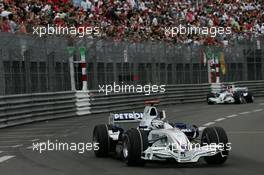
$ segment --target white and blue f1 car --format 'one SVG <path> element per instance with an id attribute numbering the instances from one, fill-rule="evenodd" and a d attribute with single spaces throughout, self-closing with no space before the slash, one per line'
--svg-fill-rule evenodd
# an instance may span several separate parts
<path id="1" fill-rule="evenodd" d="M 95 126 L 93 133 L 93 142 L 99 145 L 99 150 L 94 150 L 96 157 L 106 157 L 110 155 L 114 155 L 123 159 L 128 166 L 143 166 L 147 160 L 174 160 L 180 163 L 192 163 L 197 162 L 203 157 L 208 164 L 223 164 L 227 159 L 228 154 L 231 147 L 225 132 L 221 127 L 209 127 L 204 129 L 201 138 L 198 140 L 199 130 L 195 125 L 189 125 L 181 123 L 169 123 L 164 119 L 166 118 L 165 111 L 160 112 L 152 105 L 158 101 L 148 101 L 143 113 L 121 113 L 111 114 L 109 118 L 109 124 L 103 124 Z"/>
<path id="2" fill-rule="evenodd" d="M 249 92 L 247 87 L 235 87 L 229 86 L 231 87 L 224 88 L 219 92 L 217 92 L 211 93 L 207 95 L 207 103 L 210 104 L 238 104 L 249 103 L 253 103 L 254 99 L 254 97 L 250 91 Z"/>

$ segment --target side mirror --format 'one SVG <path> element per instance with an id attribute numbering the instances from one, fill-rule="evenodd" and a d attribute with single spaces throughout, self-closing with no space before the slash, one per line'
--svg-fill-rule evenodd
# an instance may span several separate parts
<path id="1" fill-rule="evenodd" d="M 165 110 L 163 110 L 159 112 L 159 116 L 161 120 L 162 120 L 166 119 L 166 115 Z"/>

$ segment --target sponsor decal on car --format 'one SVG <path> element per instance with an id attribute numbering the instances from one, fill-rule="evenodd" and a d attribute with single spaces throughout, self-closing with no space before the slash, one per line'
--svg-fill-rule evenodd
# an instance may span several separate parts
<path id="1" fill-rule="evenodd" d="M 140 113 L 134 112 L 132 113 L 122 113 L 114 114 L 114 121 L 130 120 L 141 120 L 143 117 L 143 113 Z"/>

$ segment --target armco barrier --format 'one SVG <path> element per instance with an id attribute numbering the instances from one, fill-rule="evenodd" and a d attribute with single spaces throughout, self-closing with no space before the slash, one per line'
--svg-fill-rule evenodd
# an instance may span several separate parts
<path id="1" fill-rule="evenodd" d="M 80 116 L 84 115 L 91 114 L 90 109 L 91 111 L 90 98 L 89 91 L 77 91 L 75 95 L 76 99 L 76 103 L 77 115 Z"/>
<path id="2" fill-rule="evenodd" d="M 145 95 L 142 93 L 114 93 L 106 95 L 103 92 L 99 93 L 98 90 L 92 90 L 88 92 L 82 92 L 85 93 L 79 96 L 90 98 L 89 103 L 83 104 L 79 111 L 80 115 L 84 114 L 109 112 L 125 110 L 131 110 L 139 108 L 143 108 L 144 104 L 143 104 L 145 100 L 156 99 L 160 99 L 161 105 L 197 102 L 205 102 L 206 97 L 209 92 L 213 89 L 221 87 L 221 85 L 212 84 L 188 84 L 184 85 L 170 85 L 166 86 L 166 93 L 156 93 L 149 95 Z M 225 84 L 233 84 L 236 86 L 243 86 L 248 87 L 255 97 L 259 97 L 264 96 L 264 81 L 245 81 L 241 82 L 222 83 Z M 85 112 L 85 109 L 89 109 L 90 110 Z"/>
<path id="3" fill-rule="evenodd" d="M 253 95 L 256 97 L 263 97 L 264 95 L 264 81 L 239 81 L 241 82 L 237 82 L 233 83 L 236 85 L 234 86 L 248 87 L 249 91 L 253 92 Z"/>
<path id="4" fill-rule="evenodd" d="M 34 122 L 37 121 L 47 120 L 60 118 L 71 117 L 76 116 L 76 106 L 75 92 L 56 92 L 54 93 L 49 93 L 27 94 L 18 95 L 2 96 L 0 98 L 0 128 Z"/>
<path id="5" fill-rule="evenodd" d="M 263 97 L 264 95 L 264 81 L 260 80 L 262 81 L 248 81 L 232 82 L 226 82 L 220 83 L 216 84 L 218 83 L 211 84 L 211 87 L 212 91 L 219 91 L 223 85 L 235 85 L 235 87 L 248 87 L 249 91 L 252 92 L 255 97 Z"/>
<path id="6" fill-rule="evenodd" d="M 102 92 L 100 93 L 96 90 L 89 91 L 90 101 L 90 113 L 97 113 L 110 112 L 124 110 L 130 110 L 143 107 L 145 100 L 156 99 L 160 99 L 160 105 L 172 104 L 183 103 L 200 102 L 205 101 L 207 95 L 210 90 L 209 84 L 197 84 L 193 85 L 170 85 L 166 86 L 166 91 L 163 93 L 153 93 L 149 95 L 145 95 L 144 93 L 114 93 L 106 95 Z"/>
<path id="7" fill-rule="evenodd" d="M 208 84 L 188 84 L 186 85 L 170 85 L 166 86 L 166 91 L 163 93 L 153 93 L 149 95 L 146 95 L 142 93 L 114 93 L 107 95 L 98 92 L 98 90 L 84 91 L 79 91 L 75 92 L 71 91 L 67 92 L 41 93 L 4 96 L 0 96 L 0 128 L 17 125 L 46 120 L 69 117 L 80 116 L 96 113 L 110 112 L 126 110 L 132 110 L 144 107 L 144 100 L 159 99 L 160 101 L 160 105 L 164 105 L 184 103 L 201 102 L 205 102 L 206 96 L 211 90 L 211 87 L 219 87 Z M 237 86 L 243 86 L 248 87 L 255 97 L 259 97 L 264 96 L 264 81 L 245 81 L 243 82 L 223 83 L 226 84 L 234 84 Z"/>

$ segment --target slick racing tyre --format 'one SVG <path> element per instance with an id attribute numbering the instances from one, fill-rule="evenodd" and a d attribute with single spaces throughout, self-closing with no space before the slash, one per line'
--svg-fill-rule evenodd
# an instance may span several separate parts
<path id="1" fill-rule="evenodd" d="M 246 101 L 242 94 L 240 93 L 236 93 L 238 92 L 234 93 L 233 97 L 234 97 L 235 104 L 242 104 L 246 102 Z"/>
<path id="2" fill-rule="evenodd" d="M 208 156 L 204 157 L 204 160 L 209 164 L 222 164 L 227 160 L 228 152 L 229 154 L 228 143 L 228 139 L 226 133 L 223 128 L 219 127 L 207 127 L 209 128 L 205 128 L 202 134 L 201 141 L 201 145 L 203 146 L 213 144 L 223 145 L 223 150 L 215 155 L 213 156 Z"/>
<path id="3" fill-rule="evenodd" d="M 247 96 L 244 97 L 247 103 L 253 103 L 254 102 L 254 98 L 251 92 L 249 92 L 248 91 Z"/>
<path id="4" fill-rule="evenodd" d="M 148 141 L 146 133 L 144 131 L 136 129 L 130 129 L 124 134 L 123 139 L 123 148 L 122 154 L 123 152 L 123 158 L 125 162 L 128 166 L 144 166 L 145 164 L 145 160 L 141 158 L 143 151 L 145 151 L 147 149 L 148 145 Z"/>
<path id="5" fill-rule="evenodd" d="M 111 144 L 110 138 L 108 134 L 108 125 L 104 124 L 99 125 L 95 126 L 93 133 L 93 144 L 98 143 L 99 150 L 94 150 L 96 157 L 107 157 L 109 153 L 111 147 L 110 143 Z"/>
<path id="6" fill-rule="evenodd" d="M 215 98 L 215 95 L 212 93 L 211 93 L 207 95 L 207 104 L 209 105 L 211 105 L 216 104 L 208 99 L 210 98 Z"/>

